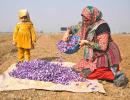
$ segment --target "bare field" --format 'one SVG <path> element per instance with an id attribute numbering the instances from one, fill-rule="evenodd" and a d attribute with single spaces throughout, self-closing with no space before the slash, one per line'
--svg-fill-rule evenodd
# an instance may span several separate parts
<path id="1" fill-rule="evenodd" d="M 107 83 L 109 82 L 102 81 L 102 83 L 107 93 L 106 94 L 102 94 L 97 92 L 93 93 L 80 93 L 64 92 L 54 91 L 38 90 L 32 89 L 28 90 L 10 91 L 6 91 L 0 92 L 0 100 L 96 100 L 130 100 L 130 84 L 124 89 L 115 87 L 112 83 Z M 31 59 L 38 59 L 55 60 L 59 57 L 57 54 L 58 51 L 56 47 L 56 43 L 62 36 L 62 34 L 48 35 L 44 34 L 40 34 L 39 33 L 37 42 L 35 46 L 35 49 L 31 50 Z M 16 63 L 17 59 L 17 49 L 12 44 L 12 38 L 11 34 L 4 33 L 0 33 L 0 74 L 6 70 L 8 69 L 11 64 Z M 113 37 L 113 39 L 118 45 L 120 49 L 122 56 L 121 68 L 125 73 L 129 79 L 130 81 L 130 34 L 115 34 L 111 36 Z M 82 49 L 75 54 L 71 55 L 69 55 L 63 54 L 62 56 L 65 62 L 66 61 L 77 62 L 81 59 L 83 54 Z"/>

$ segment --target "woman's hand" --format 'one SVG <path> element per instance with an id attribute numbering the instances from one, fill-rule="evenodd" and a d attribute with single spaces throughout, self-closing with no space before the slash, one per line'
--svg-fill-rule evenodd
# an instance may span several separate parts
<path id="1" fill-rule="evenodd" d="M 70 34 L 71 31 L 69 27 L 66 32 L 64 34 L 62 40 L 64 41 L 68 41 Z"/>
<path id="2" fill-rule="evenodd" d="M 89 41 L 85 40 L 80 40 L 79 42 L 80 48 L 84 46 L 84 45 L 89 43 Z"/>

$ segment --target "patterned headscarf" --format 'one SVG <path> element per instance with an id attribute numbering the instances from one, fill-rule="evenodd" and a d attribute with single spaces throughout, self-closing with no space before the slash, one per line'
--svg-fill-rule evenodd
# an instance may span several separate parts
<path id="1" fill-rule="evenodd" d="M 94 24 L 102 18 L 102 14 L 101 11 L 100 11 L 96 8 L 92 6 L 89 6 L 85 7 L 82 11 L 81 17 L 82 16 L 86 18 L 86 19 L 90 20 L 90 23 L 88 24 L 83 24 L 81 29 L 81 33 L 80 31 L 79 36 L 82 38 L 80 39 L 85 39 L 88 31 L 90 29 L 88 28 L 94 25 Z"/>

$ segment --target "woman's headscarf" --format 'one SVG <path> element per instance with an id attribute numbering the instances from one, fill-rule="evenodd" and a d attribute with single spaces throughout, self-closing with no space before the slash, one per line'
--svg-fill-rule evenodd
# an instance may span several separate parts
<path id="1" fill-rule="evenodd" d="M 21 22 L 21 17 L 26 16 L 27 16 L 27 21 L 30 21 L 30 17 L 27 9 L 22 9 L 20 10 L 19 11 L 19 19 Z"/>
<path id="2" fill-rule="evenodd" d="M 92 6 L 89 6 L 85 7 L 82 11 L 81 17 L 82 16 L 86 18 L 86 19 L 90 20 L 90 22 L 87 26 L 87 24 L 83 24 L 81 29 L 81 33 L 80 31 L 79 35 L 81 39 L 85 39 L 88 31 L 89 30 L 88 26 L 89 27 L 93 25 L 102 18 L 102 14 L 101 11 L 100 11 L 95 7 Z"/>

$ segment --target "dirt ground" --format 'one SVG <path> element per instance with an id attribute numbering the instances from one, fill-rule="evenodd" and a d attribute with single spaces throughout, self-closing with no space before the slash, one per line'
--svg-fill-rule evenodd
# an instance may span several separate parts
<path id="1" fill-rule="evenodd" d="M 0 100 L 53 100 L 96 100 L 130 100 L 130 84 L 125 88 L 123 89 L 118 87 L 118 88 L 111 83 L 103 81 L 102 82 L 102 83 L 106 91 L 106 94 L 98 93 L 99 92 L 89 93 L 79 93 L 65 92 L 53 91 L 39 90 L 31 89 L 27 90 L 11 91 L 6 91 L 0 92 Z M 56 47 L 56 42 L 61 39 L 62 35 L 62 34 L 49 35 L 43 34 L 39 34 L 38 37 L 37 42 L 35 45 L 35 49 L 31 50 L 31 59 L 38 59 L 55 60 L 59 57 L 57 48 Z M 10 34 L 4 33 L 0 33 L 0 74 L 6 70 L 8 69 L 11 64 L 16 63 L 17 59 L 17 49 L 12 44 L 12 35 Z M 130 34 L 114 34 L 116 35 L 112 35 L 113 40 L 117 43 L 120 49 L 122 55 L 121 70 L 126 74 L 130 81 Z M 64 61 L 78 62 L 83 55 L 82 49 L 75 54 L 71 55 L 69 55 L 63 54 L 62 56 Z"/>

